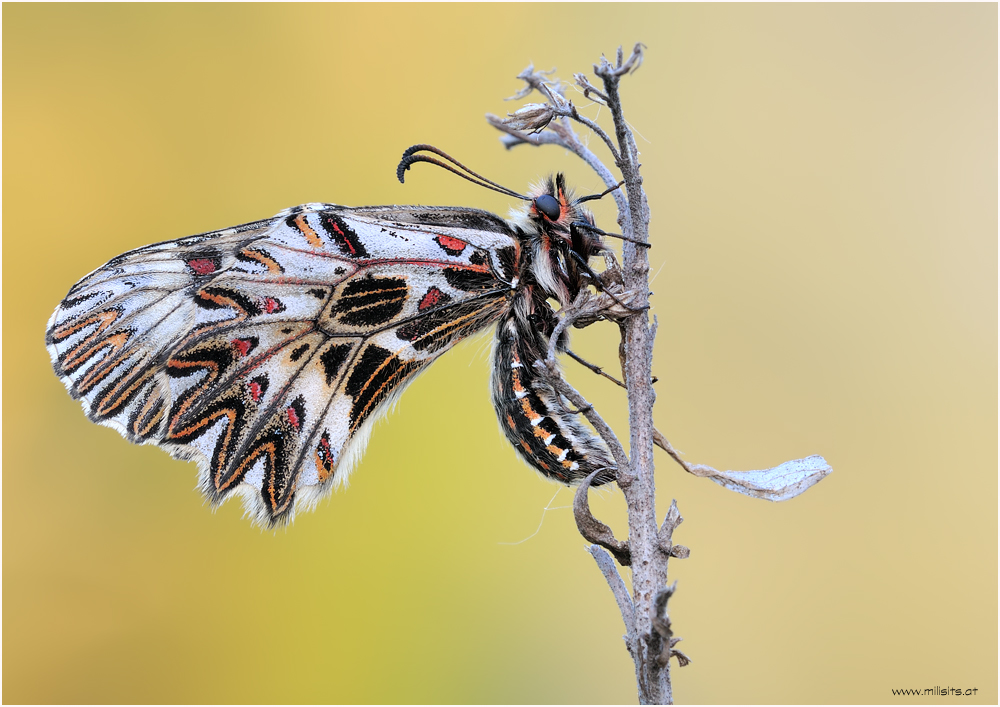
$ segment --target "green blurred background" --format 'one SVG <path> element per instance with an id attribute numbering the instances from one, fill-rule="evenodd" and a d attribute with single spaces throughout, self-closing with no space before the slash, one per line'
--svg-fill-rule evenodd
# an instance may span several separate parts
<path id="1" fill-rule="evenodd" d="M 582 192 L 601 188 L 586 166 L 556 148 L 503 150 L 482 115 L 515 110 L 516 75 L 530 62 L 569 78 L 621 44 L 647 43 L 646 63 L 622 84 L 628 118 L 638 134 L 652 215 L 658 425 L 689 460 L 727 469 L 756 469 L 815 453 L 826 455 L 836 472 L 803 497 L 778 505 L 736 496 L 657 457 L 660 508 L 675 497 L 686 520 L 674 539 L 692 548 L 691 559 L 671 563 L 681 589 L 672 604 L 673 624 L 694 664 L 673 674 L 678 702 L 893 703 L 891 688 L 976 687 L 978 696 L 922 702 L 997 702 L 997 9 L 996 5 L 28 5 L 3 6 L 4 267 L 3 700 L 17 702 L 630 702 L 636 691 L 615 606 L 566 509 L 572 497 L 528 470 L 500 437 L 487 393 L 489 335 L 466 342 L 429 369 L 376 432 L 351 485 L 286 530 L 261 533 L 230 503 L 214 515 L 194 490 L 195 468 L 88 422 L 52 373 L 42 339 L 49 314 L 75 281 L 122 250 L 257 219 L 302 202 L 457 204 L 506 213 L 511 201 L 425 166 L 400 186 L 393 171 L 405 146 L 433 142 L 498 182 L 520 189 L 549 171 L 564 170 Z M 625 399 L 612 385 L 571 368 L 572 378 L 626 437 Z M 616 330 L 596 325 L 574 338 L 580 354 L 612 368 Z M 593 503 L 597 516 L 623 529 L 621 494 L 605 490 Z M 612 205 L 602 203 L 598 222 L 614 228 Z"/>

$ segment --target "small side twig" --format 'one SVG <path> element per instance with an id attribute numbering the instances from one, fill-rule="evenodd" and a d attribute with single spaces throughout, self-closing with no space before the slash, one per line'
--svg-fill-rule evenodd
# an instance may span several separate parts
<path id="1" fill-rule="evenodd" d="M 589 489 L 597 475 L 606 470 L 598 469 L 593 472 L 581 482 L 574 496 L 573 510 L 578 529 L 585 539 L 604 548 L 612 554 L 621 566 L 629 566 L 631 562 L 631 554 L 628 542 L 617 540 L 609 527 L 594 517 L 589 509 Z"/>
<path id="2" fill-rule="evenodd" d="M 596 97 L 600 103 L 607 105 L 608 101 L 608 97 L 602 92 L 591 84 L 585 75 L 581 73 L 578 73 L 573 76 L 577 84 L 583 91 L 585 97 L 592 100 Z"/>
<path id="3" fill-rule="evenodd" d="M 634 610 L 632 600 L 621 576 L 611 557 L 605 549 L 596 545 L 590 545 L 586 549 L 594 558 L 613 594 L 624 622 L 626 630 L 625 641 L 630 655 L 634 655 L 635 651 L 634 618 Z"/>
<path id="4" fill-rule="evenodd" d="M 690 556 L 690 551 L 686 546 L 672 544 L 672 533 L 684 520 L 680 513 L 675 500 L 673 500 L 661 526 L 658 533 L 659 547 L 662 551 L 670 556 L 680 559 L 685 559 Z"/>
<path id="5" fill-rule="evenodd" d="M 670 598 L 676 590 L 676 580 L 671 586 L 659 592 L 654 603 L 655 611 L 652 623 L 655 630 L 660 639 L 660 651 L 656 658 L 658 663 L 662 667 L 666 667 L 671 656 L 677 658 L 679 667 L 684 667 L 690 663 L 691 659 L 680 651 L 674 648 L 678 642 L 682 639 L 673 635 L 672 627 L 667 608 L 667 604 Z"/>

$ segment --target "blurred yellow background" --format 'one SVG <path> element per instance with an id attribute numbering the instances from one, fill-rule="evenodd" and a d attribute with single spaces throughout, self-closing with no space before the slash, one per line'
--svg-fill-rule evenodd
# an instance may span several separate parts
<path id="1" fill-rule="evenodd" d="M 689 460 L 725 469 L 758 469 L 817 452 L 836 470 L 802 498 L 774 506 L 685 475 L 657 452 L 660 509 L 676 498 L 686 521 L 674 536 L 693 553 L 670 567 L 680 582 L 671 615 L 693 665 L 673 672 L 678 702 L 889 703 L 892 688 L 976 687 L 978 696 L 921 701 L 997 702 L 997 5 L 7 5 L 3 9 L 4 267 L 3 700 L 10 702 L 631 702 L 635 684 L 615 606 L 566 509 L 572 497 L 524 467 L 499 434 L 487 391 L 489 335 L 468 341 L 430 368 L 376 432 L 350 487 L 278 533 L 252 528 L 233 503 L 213 515 L 194 489 L 195 468 L 88 422 L 52 373 L 43 342 L 46 319 L 74 281 L 126 249 L 265 217 L 306 201 L 466 205 L 506 214 L 510 200 L 425 166 L 400 185 L 393 174 L 403 148 L 433 142 L 500 183 L 516 189 L 559 169 L 584 193 L 601 186 L 584 165 L 556 148 L 503 150 L 482 116 L 516 109 L 517 75 L 529 62 L 569 79 L 621 44 L 647 43 L 646 63 L 622 84 L 627 116 L 638 133 L 653 220 L 659 426 Z M 571 368 L 572 378 L 626 438 L 624 396 L 600 379 Z M 597 325 L 574 336 L 580 354 L 613 368 L 616 330 Z M 621 494 L 605 490 L 593 503 L 597 516 L 623 529 Z M 610 198 L 596 208 L 600 224 L 615 228 Z"/>

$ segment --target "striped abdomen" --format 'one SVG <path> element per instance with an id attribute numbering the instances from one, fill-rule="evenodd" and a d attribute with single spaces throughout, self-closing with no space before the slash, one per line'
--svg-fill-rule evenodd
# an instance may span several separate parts
<path id="1" fill-rule="evenodd" d="M 498 325 L 493 357 L 492 397 L 500 425 L 508 440 L 528 463 L 549 478 L 568 484 L 579 482 L 595 470 L 607 469 L 596 477 L 594 485 L 606 483 L 615 478 L 615 465 L 603 441 L 582 424 L 533 364 L 545 356 L 547 337 L 519 314 L 517 305 Z"/>

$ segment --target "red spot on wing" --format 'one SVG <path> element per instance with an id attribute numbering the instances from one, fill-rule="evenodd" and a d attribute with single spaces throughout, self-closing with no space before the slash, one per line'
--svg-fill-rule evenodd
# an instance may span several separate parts
<path id="1" fill-rule="evenodd" d="M 209 258 L 201 258 L 199 259 L 193 259 L 188 261 L 187 264 L 194 272 L 200 275 L 209 275 L 217 269 L 217 265 L 215 261 Z"/>
<path id="2" fill-rule="evenodd" d="M 241 356 L 245 356 L 249 353 L 251 346 L 251 342 L 245 339 L 233 339 L 232 344 L 238 351 Z"/>
<path id="3" fill-rule="evenodd" d="M 422 311 L 428 308 L 436 306 L 442 302 L 446 302 L 451 298 L 436 287 L 431 287 L 423 297 L 418 305 L 418 310 Z"/>
<path id="4" fill-rule="evenodd" d="M 467 245 L 465 241 L 452 237 L 444 235 L 438 235 L 435 239 L 442 248 L 450 255 L 457 255 L 463 252 Z"/>
<path id="5" fill-rule="evenodd" d="M 262 389 L 260 384 L 254 380 L 249 383 L 249 390 L 254 402 L 259 402 L 262 394 Z"/>
<path id="6" fill-rule="evenodd" d="M 281 303 L 277 300 L 268 296 L 265 300 L 265 309 L 268 314 L 273 313 L 281 309 L 282 307 Z"/>
<path id="7" fill-rule="evenodd" d="M 288 419 L 294 428 L 298 429 L 300 425 L 300 420 L 298 415 L 292 406 L 286 409 Z"/>

